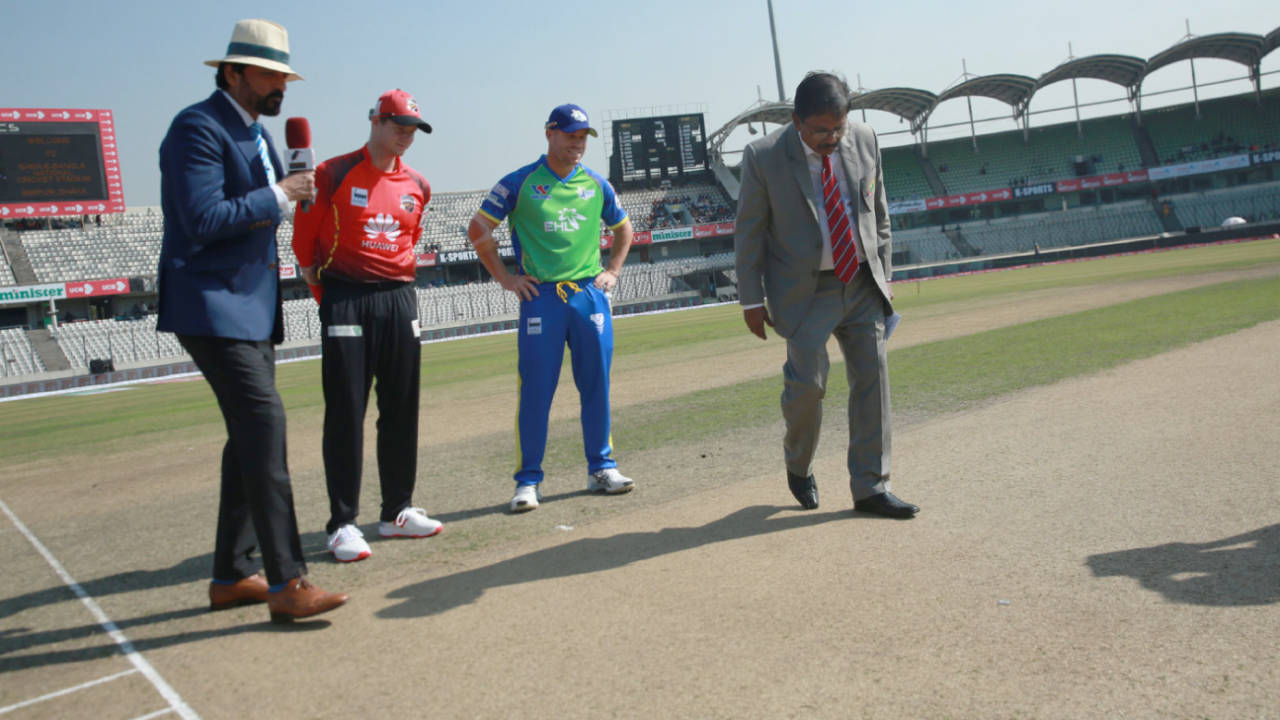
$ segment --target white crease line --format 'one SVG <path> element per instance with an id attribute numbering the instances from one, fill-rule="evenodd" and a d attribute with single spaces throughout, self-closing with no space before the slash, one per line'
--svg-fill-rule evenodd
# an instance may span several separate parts
<path id="1" fill-rule="evenodd" d="M 172 708 L 166 708 L 132 719 L 135 720 L 148 720 L 168 714 L 176 711 Z"/>
<path id="2" fill-rule="evenodd" d="M 76 582 L 59 562 L 28 528 L 19 519 L 4 502 L 0 500 L 0 507 L 18 529 L 45 559 L 55 572 L 80 600 L 135 667 L 137 671 L 142 673 L 169 704 L 171 709 L 186 720 L 199 720 L 199 715 L 191 708 L 185 702 L 140 653 L 88 593 Z"/>
<path id="3" fill-rule="evenodd" d="M 94 680 L 72 687 L 50 693 L 5 707 L 0 708 L 0 714 L 4 714 L 15 710 L 79 691 L 97 685 L 109 682 L 119 678 L 140 672 L 135 668 Z"/>

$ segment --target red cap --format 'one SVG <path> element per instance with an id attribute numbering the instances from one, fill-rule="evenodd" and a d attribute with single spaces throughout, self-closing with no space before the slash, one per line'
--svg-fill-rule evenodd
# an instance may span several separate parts
<path id="1" fill-rule="evenodd" d="M 406 91 L 395 89 L 383 93 L 378 99 L 374 109 L 370 110 L 369 118 L 380 117 L 389 118 L 402 125 L 415 125 L 424 132 L 431 133 L 432 129 L 428 123 L 422 120 L 419 107 L 413 98 Z"/>

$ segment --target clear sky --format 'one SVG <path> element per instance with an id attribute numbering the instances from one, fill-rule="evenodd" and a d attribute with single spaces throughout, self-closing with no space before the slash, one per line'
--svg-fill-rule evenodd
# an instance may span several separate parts
<path id="1" fill-rule="evenodd" d="M 414 94 L 435 132 L 419 138 L 405 157 L 440 192 L 483 189 L 546 150 L 541 127 L 551 107 L 569 101 L 585 106 L 603 136 L 590 147 L 585 163 L 605 173 L 604 118 L 664 114 L 663 109 L 705 107 L 708 133 L 728 122 L 758 98 L 778 99 L 765 1 L 648 0 L 644 2 L 377 2 L 316 0 L 312 2 L 144 0 L 121 2 L 1 0 L 0 107 L 105 108 L 114 112 L 128 206 L 159 204 L 157 148 L 175 112 L 213 92 L 213 71 L 201 61 L 223 57 L 235 20 L 258 16 L 282 23 L 289 31 L 294 66 L 307 80 L 290 84 L 281 115 L 266 122 L 282 147 L 286 116 L 308 117 L 319 158 L 357 149 L 368 137 L 367 112 L 380 92 L 397 86 Z M 1265 34 L 1280 25 L 1280 6 L 1273 0 L 1073 0 L 1069 3 L 777 0 L 775 11 L 787 96 L 808 69 L 834 70 L 869 89 L 904 85 L 939 92 L 961 78 L 963 60 L 971 74 L 1016 73 L 1037 77 L 1067 58 L 1069 42 L 1075 56 L 1113 52 L 1148 58 L 1186 36 L 1186 21 L 1196 36 L 1231 31 Z M 874 111 L 867 117 L 891 146 L 911 141 L 895 117 Z M 1189 85 L 1190 67 L 1183 62 L 1153 74 L 1145 89 Z M 1195 64 L 1199 81 L 1243 76 L 1243 66 L 1206 59 Z M 1081 100 L 1121 97 L 1120 88 L 1097 81 L 1080 82 Z M 1071 102 L 1070 82 L 1033 99 L 1032 111 Z M 966 118 L 966 103 L 957 99 L 938 108 L 938 123 Z M 973 109 L 980 118 L 1009 114 L 1007 107 L 978 98 Z M 1207 89 L 1208 95 L 1247 91 L 1245 82 Z M 1263 60 L 1263 73 L 1280 71 L 1280 50 Z M 727 146 L 738 147 L 750 138 L 740 129 Z M 1263 87 L 1280 86 L 1279 72 L 1264 78 Z M 1071 115 L 1033 120 L 1033 124 L 1069 121 Z M 1124 112 L 1124 103 L 1105 107 L 1107 113 Z"/>

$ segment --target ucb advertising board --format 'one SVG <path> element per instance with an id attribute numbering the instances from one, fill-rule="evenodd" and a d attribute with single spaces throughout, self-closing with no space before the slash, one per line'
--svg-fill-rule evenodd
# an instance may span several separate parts
<path id="1" fill-rule="evenodd" d="M 97 297 L 126 294 L 131 291 L 129 281 L 123 277 L 99 280 L 19 286 L 0 286 L 0 305 L 20 305 L 51 300 Z"/>

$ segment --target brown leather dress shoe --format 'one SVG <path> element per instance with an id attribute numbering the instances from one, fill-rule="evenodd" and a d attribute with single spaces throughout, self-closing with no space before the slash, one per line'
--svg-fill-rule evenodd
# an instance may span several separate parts
<path id="1" fill-rule="evenodd" d="M 267 602 L 269 591 L 269 584 L 261 574 L 254 574 L 231 584 L 210 582 L 209 588 L 210 610 L 215 611 L 223 610 L 245 605 Z"/>
<path id="2" fill-rule="evenodd" d="M 291 622 L 296 619 L 306 618 L 326 612 L 342 605 L 349 599 L 347 594 L 326 592 L 314 586 L 305 577 L 298 577 L 289 581 L 282 591 L 269 593 L 267 601 L 272 623 L 282 624 Z"/>

